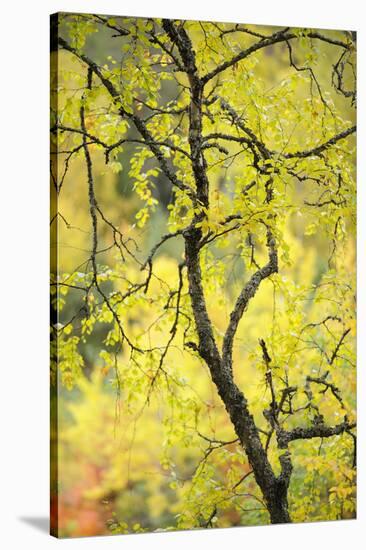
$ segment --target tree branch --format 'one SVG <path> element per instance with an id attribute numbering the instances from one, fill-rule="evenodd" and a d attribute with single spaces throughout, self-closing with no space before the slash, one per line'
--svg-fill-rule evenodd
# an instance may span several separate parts
<path id="1" fill-rule="evenodd" d="M 139 117 L 132 113 L 128 113 L 123 107 L 120 102 L 120 95 L 111 81 L 103 75 L 102 69 L 93 61 L 87 56 L 68 44 L 68 42 L 59 36 L 58 41 L 60 46 L 64 49 L 72 53 L 87 65 L 91 71 L 95 73 L 101 81 L 109 93 L 112 98 L 116 103 L 121 116 L 132 121 L 156 158 L 160 166 L 162 171 L 174 186 L 185 192 L 194 199 L 193 192 L 191 188 L 178 179 L 176 175 L 169 166 L 163 154 L 160 149 L 160 147 L 153 138 L 146 125 Z"/>
<path id="2" fill-rule="evenodd" d="M 300 439 L 310 439 L 318 437 L 326 438 L 341 434 L 355 428 L 356 424 L 352 423 L 343 422 L 334 426 L 328 426 L 322 423 L 316 424 L 310 427 L 299 427 L 295 428 L 290 431 L 283 431 L 281 438 L 283 438 L 283 441 L 287 443 Z"/>
<path id="3" fill-rule="evenodd" d="M 247 306 L 256 293 L 259 287 L 261 282 L 272 274 L 278 272 L 278 256 L 274 237 L 270 229 L 267 227 L 267 245 L 269 252 L 269 259 L 267 264 L 263 267 L 255 272 L 242 290 L 231 313 L 229 324 L 225 333 L 222 351 L 223 359 L 228 365 L 231 371 L 232 367 L 232 353 L 233 341 L 240 321 Z"/>
<path id="4" fill-rule="evenodd" d="M 93 284 L 101 296 L 112 315 L 119 329 L 122 341 L 126 341 L 128 344 L 131 350 L 141 352 L 143 351 L 135 346 L 128 337 L 124 330 L 120 320 L 117 314 L 105 293 L 99 284 L 96 259 L 98 240 L 98 235 L 97 212 L 100 210 L 95 196 L 92 162 L 87 142 L 87 135 L 85 121 L 85 115 L 84 98 L 82 98 L 80 110 L 80 114 L 81 130 L 83 134 L 83 147 L 87 169 L 89 207 L 92 224 L 92 248 L 90 260 L 91 260 L 93 275 L 93 279 L 88 289 L 89 292 Z M 92 84 L 92 77 L 93 71 L 89 66 L 87 80 L 87 88 L 91 90 Z"/>
<path id="5" fill-rule="evenodd" d="M 339 141 L 343 139 L 356 132 L 356 125 L 345 130 L 334 136 L 327 141 L 309 150 L 302 151 L 298 151 L 293 153 L 287 153 L 283 154 L 283 157 L 288 159 L 293 158 L 306 158 L 312 156 L 319 156 L 323 152 L 333 145 L 334 145 Z"/>
<path id="6" fill-rule="evenodd" d="M 240 52 L 229 60 L 224 62 L 220 64 L 211 71 L 207 73 L 202 77 L 202 81 L 204 85 L 212 79 L 223 71 L 241 61 L 255 52 L 261 49 L 272 45 L 276 43 L 281 42 L 295 38 L 297 36 L 293 33 L 288 33 L 289 27 L 276 33 L 269 37 L 262 39 L 254 44 L 248 48 Z"/>
<path id="7" fill-rule="evenodd" d="M 282 42 L 298 38 L 297 34 L 289 32 L 289 27 L 288 27 L 268 37 L 264 38 L 232 57 L 231 59 L 220 64 L 201 78 L 204 85 L 216 76 L 225 70 L 246 58 L 255 52 L 266 47 Z M 317 32 L 310 32 L 306 35 L 310 38 L 321 40 L 330 44 L 339 46 L 345 49 L 349 49 L 349 44 L 329 38 Z"/>

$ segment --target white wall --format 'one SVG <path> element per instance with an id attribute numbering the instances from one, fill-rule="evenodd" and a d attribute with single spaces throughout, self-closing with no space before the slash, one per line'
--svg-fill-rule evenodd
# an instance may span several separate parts
<path id="1" fill-rule="evenodd" d="M 258 0 L 249 2 L 244 0 L 181 0 L 135 0 L 129 3 L 118 0 L 89 1 L 73 0 L 20 2 L 15 0 L 2 5 L 0 13 L 2 47 L 0 58 L 1 98 L 0 134 L 1 138 L 0 191 L 0 336 L 0 423 L 0 542 L 6 550 L 18 548 L 52 548 L 59 544 L 71 548 L 100 548 L 108 546 L 129 549 L 201 548 L 208 545 L 212 548 L 287 549 L 305 550 L 360 548 L 362 543 L 361 534 L 365 520 L 365 396 L 365 337 L 366 272 L 365 267 L 366 200 L 365 135 L 366 111 L 365 76 L 365 37 L 366 19 L 362 14 L 363 1 L 315 0 Z M 358 29 L 359 73 L 359 226 L 359 253 L 358 258 L 359 280 L 359 422 L 359 519 L 355 521 L 269 527 L 238 528 L 223 530 L 70 540 L 59 542 L 19 518 L 45 518 L 48 514 L 48 15 L 61 10 L 143 16 L 159 16 L 253 23 L 351 29 Z"/>

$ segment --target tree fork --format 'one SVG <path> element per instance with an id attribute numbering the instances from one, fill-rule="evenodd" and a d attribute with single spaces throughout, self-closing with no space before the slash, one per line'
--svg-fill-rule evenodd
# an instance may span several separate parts
<path id="1" fill-rule="evenodd" d="M 276 478 L 263 447 L 254 419 L 249 410 L 246 398 L 234 382 L 232 372 L 222 359 L 216 345 L 210 320 L 208 314 L 202 284 L 202 277 L 199 262 L 199 246 L 201 231 L 195 227 L 184 233 L 185 243 L 185 253 L 188 277 L 189 290 L 195 322 L 199 340 L 198 350 L 208 367 L 220 397 L 225 406 L 238 437 L 252 467 L 256 481 L 262 491 L 271 519 L 271 523 L 285 523 L 292 522 L 289 515 L 287 497 L 288 481 L 280 476 Z"/>
<path id="2" fill-rule="evenodd" d="M 290 523 L 287 500 L 287 488 L 282 479 L 276 478 L 263 447 L 258 431 L 243 394 L 234 382 L 231 363 L 221 356 L 217 347 L 210 319 L 207 310 L 203 287 L 199 256 L 202 231 L 194 226 L 205 214 L 197 214 L 190 228 L 183 232 L 185 243 L 185 259 L 188 276 L 189 291 L 199 343 L 198 350 L 208 367 L 220 397 L 224 404 L 238 437 L 252 467 L 256 481 L 260 488 L 265 499 L 272 523 Z M 164 20 L 163 27 L 173 43 L 177 45 L 190 85 L 191 98 L 189 112 L 189 142 L 191 151 L 192 169 L 194 176 L 198 201 L 207 208 L 209 204 L 209 183 L 206 171 L 207 166 L 202 147 L 202 105 L 203 83 L 198 74 L 193 48 L 189 37 L 183 27 L 177 27 L 172 21 Z M 268 235 L 270 258 L 269 263 L 264 269 L 265 273 L 259 272 L 257 283 L 251 286 L 245 301 L 249 301 L 264 277 L 277 269 L 277 257 L 271 234 Z M 226 354 L 231 356 L 232 341 L 239 319 L 232 330 L 230 353 Z"/>

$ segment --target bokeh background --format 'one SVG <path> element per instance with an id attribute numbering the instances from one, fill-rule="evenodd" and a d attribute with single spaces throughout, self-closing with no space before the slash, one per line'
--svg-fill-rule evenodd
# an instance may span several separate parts
<path id="1" fill-rule="evenodd" d="M 53 474 L 52 498 L 61 536 L 82 536 L 179 528 L 205 527 L 211 504 L 218 503 L 219 511 L 214 519 L 219 527 L 268 523 L 268 517 L 254 480 L 249 477 L 239 495 L 232 497 L 227 490 L 249 469 L 245 455 L 235 443 L 217 448 L 206 457 L 208 445 L 204 434 L 227 440 L 236 438 L 205 366 L 178 342 L 168 354 L 177 384 L 173 400 L 158 387 L 148 404 L 146 400 L 148 387 L 140 370 L 129 362 L 127 350 L 119 352 L 116 365 L 104 354 L 111 323 L 108 318 L 86 330 L 78 291 L 61 287 L 58 295 L 52 293 L 52 308 L 60 310 L 58 322 L 65 325 L 73 318 L 73 332 L 69 334 L 70 347 L 74 333 L 83 337 L 75 345 L 75 363 L 60 370 L 57 391 L 52 393 L 52 406 L 58 422 L 52 426 Z M 264 282 L 241 323 L 235 347 L 235 377 L 244 389 L 256 418 L 263 424 L 262 411 L 268 399 L 258 339 L 264 332 L 271 337 L 271 349 L 276 359 L 287 357 L 286 367 L 300 382 L 308 372 L 316 372 L 320 359 L 317 347 L 308 348 L 303 358 L 298 353 L 299 327 L 304 318 L 308 324 L 334 312 L 334 299 L 350 321 L 351 336 L 332 375 L 352 414 L 355 408 L 355 306 L 354 302 L 355 268 L 355 218 L 346 212 L 344 238 L 339 240 L 332 266 L 341 284 L 330 291 L 327 282 L 332 245 L 328 234 L 317 230 L 318 211 L 303 213 L 300 209 L 288 216 L 284 230 L 292 261 L 281 268 L 281 283 L 277 287 L 269 281 Z M 293 518 L 298 521 L 350 518 L 355 516 L 355 474 L 353 466 L 353 441 L 350 436 L 334 439 L 293 443 L 296 459 L 290 494 Z M 105 214 L 123 234 L 138 242 L 137 256 L 143 261 L 160 237 L 171 229 L 169 206 L 173 199 L 170 183 L 159 173 L 152 192 L 157 204 L 142 229 L 135 218 L 143 203 L 134 190 L 134 179 L 129 173 L 135 145 L 128 144 L 107 166 L 103 152 L 91 146 L 97 197 Z M 92 239 L 84 156 L 73 156 L 57 200 L 59 215 L 51 225 L 51 248 L 58 251 L 58 277 L 65 282 L 72 273 L 74 282 L 82 283 L 88 270 Z M 210 312 L 218 334 L 224 331 L 233 301 L 249 272 L 234 243 L 223 250 L 213 245 L 208 248 L 214 274 L 207 273 L 207 293 Z M 254 71 L 258 78 L 256 102 L 259 109 L 266 107 L 270 120 L 278 87 L 287 86 L 295 104 L 301 104 L 309 94 L 309 84 L 289 67 L 286 47 L 278 45 L 260 52 Z M 57 98 L 60 111 L 81 95 L 86 73 L 69 52 L 51 53 L 51 94 Z M 147 334 L 153 342 L 165 341 L 169 335 L 169 320 L 156 321 L 160 313 L 146 302 L 142 304 L 132 302 L 123 319 L 133 334 Z M 317 77 L 342 117 L 353 124 L 355 110 L 329 86 L 329 67 L 337 60 L 333 48 L 323 43 L 316 65 Z M 98 32 L 90 32 L 84 50 L 102 66 L 121 56 L 119 43 L 108 29 L 98 26 Z M 180 239 L 168 241 L 156 255 L 154 270 L 160 278 L 175 281 L 184 243 Z M 120 259 L 112 245 L 111 227 L 100 224 L 98 263 L 106 273 L 105 289 L 119 289 L 119 280 L 109 280 L 108 270 L 117 270 Z M 212 187 L 230 201 L 229 181 L 242 171 L 241 163 L 215 170 L 211 177 Z M 100 118 L 107 116 L 104 103 L 98 99 L 87 119 L 87 127 L 91 133 L 98 128 Z M 326 327 L 319 326 L 312 338 L 325 345 L 340 338 L 336 322 L 328 335 Z M 319 395 L 319 403 L 330 422 L 337 422 L 338 412 L 331 400 Z M 165 81 L 161 90 L 162 102 L 173 100 L 177 91 L 174 81 Z M 302 204 L 307 191 L 299 181 L 289 191 L 291 200 Z M 64 135 L 57 147 L 77 146 L 80 136 Z M 73 20 L 65 18 L 60 32 L 70 37 Z M 61 178 L 65 167 L 60 156 L 53 168 Z M 321 115 L 322 105 L 315 103 L 314 125 Z M 275 28 L 250 26 L 255 30 L 271 33 Z M 293 137 L 301 144 L 300 126 Z M 340 31 L 329 31 L 330 35 L 345 37 Z M 243 98 L 243 104 L 252 100 L 249 95 Z M 129 129 L 128 137 L 135 137 L 134 131 Z"/>

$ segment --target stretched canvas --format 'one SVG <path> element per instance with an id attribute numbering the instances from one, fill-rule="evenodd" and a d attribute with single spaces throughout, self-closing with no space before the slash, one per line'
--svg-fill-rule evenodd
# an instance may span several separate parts
<path id="1" fill-rule="evenodd" d="M 51 534 L 60 537 L 71 537 L 347 519 L 356 517 L 355 203 L 356 32 L 348 31 L 66 13 L 51 15 L 51 493 Z"/>

